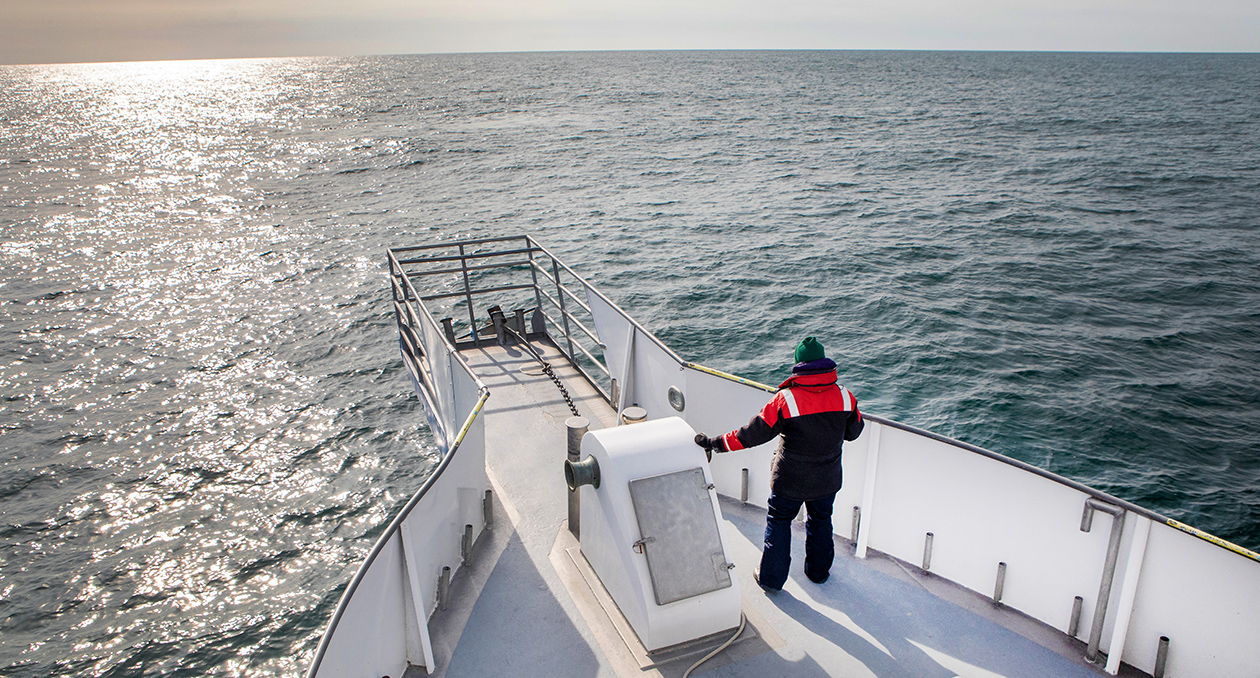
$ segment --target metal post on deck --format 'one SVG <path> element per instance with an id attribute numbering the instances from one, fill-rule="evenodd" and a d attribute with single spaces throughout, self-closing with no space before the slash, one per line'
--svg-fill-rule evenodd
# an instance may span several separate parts
<path id="1" fill-rule="evenodd" d="M 1153 678 L 1164 678 L 1165 673 L 1170 640 L 1167 636 L 1160 636 L 1158 643 L 1156 660 L 1153 674 Z"/>
<path id="2" fill-rule="evenodd" d="M 445 334 L 452 347 L 456 345 L 457 341 L 453 326 L 453 319 L 449 317 L 441 319 L 441 323 Z"/>
<path id="3" fill-rule="evenodd" d="M 566 420 L 567 436 L 567 457 L 568 461 L 575 464 L 579 462 L 582 438 L 588 432 L 589 422 L 584 416 L 571 417 Z M 577 488 L 569 488 L 568 493 L 568 527 L 573 536 L 580 540 L 580 496 Z"/>
<path id="4" fill-rule="evenodd" d="M 499 345 L 506 345 L 506 318 L 500 306 L 495 305 L 488 310 L 496 335 L 496 340 Z"/>
<path id="5" fill-rule="evenodd" d="M 470 562 L 473 540 L 473 526 L 466 523 L 461 540 L 461 564 L 466 565 Z"/>
<path id="6" fill-rule="evenodd" d="M 441 571 L 439 578 L 436 599 L 436 607 L 440 610 L 446 610 L 449 596 L 449 589 L 451 577 L 451 568 L 448 566 L 444 566 Z"/>

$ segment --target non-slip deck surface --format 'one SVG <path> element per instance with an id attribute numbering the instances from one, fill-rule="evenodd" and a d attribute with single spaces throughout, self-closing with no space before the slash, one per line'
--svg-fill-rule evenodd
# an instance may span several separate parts
<path id="1" fill-rule="evenodd" d="M 811 584 L 798 569 L 803 555 L 803 526 L 794 535 L 793 574 L 782 593 L 767 596 L 751 579 L 760 554 L 765 509 L 723 498 L 722 509 L 746 608 L 751 605 L 771 642 L 739 644 L 692 674 L 719 676 L 862 676 L 922 678 L 1055 676 L 1089 678 L 1105 674 L 1083 662 L 1073 641 L 976 594 L 880 556 L 857 560 L 848 541 L 839 539 L 831 578 L 822 585 Z M 562 470 L 566 442 L 565 421 L 571 414 L 554 384 L 537 369 L 537 361 L 517 346 L 464 350 L 465 356 L 492 393 L 485 410 L 487 464 L 497 494 L 495 530 L 479 541 L 469 582 L 452 588 L 452 609 L 431 620 L 439 676 L 681 676 L 693 659 L 642 669 L 613 637 L 590 627 L 549 557 L 566 516 L 566 491 Z M 567 363 L 555 348 L 535 341 L 534 346 L 548 358 L 593 430 L 616 424 L 615 413 Z"/>

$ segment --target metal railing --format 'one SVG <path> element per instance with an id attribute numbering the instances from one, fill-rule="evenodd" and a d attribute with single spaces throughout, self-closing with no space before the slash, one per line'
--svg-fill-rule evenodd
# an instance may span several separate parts
<path id="1" fill-rule="evenodd" d="M 458 350 L 504 342 L 504 332 L 493 324 L 489 311 L 495 307 L 507 309 L 503 316 L 518 323 L 514 329 L 522 335 L 551 341 L 603 398 L 611 403 L 612 389 L 611 377 L 594 324 L 593 313 L 583 297 L 590 285 L 531 236 L 513 236 L 460 241 L 389 249 L 389 255 L 400 333 L 405 337 L 415 319 L 409 302 L 427 311 L 430 303 L 442 309 L 440 322 L 450 344 Z M 496 295 L 493 305 L 480 306 L 478 301 L 491 293 Z M 423 279 L 427 293 L 417 293 L 414 283 Z"/>

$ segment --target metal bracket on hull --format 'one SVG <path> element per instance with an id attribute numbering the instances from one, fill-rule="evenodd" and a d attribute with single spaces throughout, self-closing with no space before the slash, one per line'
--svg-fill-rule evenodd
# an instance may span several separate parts
<path id="1" fill-rule="evenodd" d="M 1091 497 L 1086 500 L 1080 527 L 1081 532 L 1090 532 L 1095 511 L 1102 511 L 1112 516 L 1112 524 L 1101 581 L 1086 653 L 1086 659 L 1091 662 L 1097 662 L 1104 622 L 1118 558 L 1126 511 L 1121 507 L 1106 503 Z M 1113 648 L 1113 653 L 1120 650 Z"/>

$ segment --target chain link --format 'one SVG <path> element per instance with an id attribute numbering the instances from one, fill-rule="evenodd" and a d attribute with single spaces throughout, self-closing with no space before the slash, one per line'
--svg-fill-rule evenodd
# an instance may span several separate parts
<path id="1" fill-rule="evenodd" d="M 581 416 L 578 411 L 566 388 L 563 385 L 558 377 L 554 373 L 549 363 L 542 361 L 542 368 L 544 373 L 548 375 L 558 388 L 564 400 L 575 417 Z"/>

